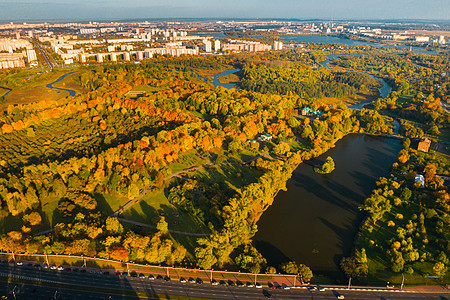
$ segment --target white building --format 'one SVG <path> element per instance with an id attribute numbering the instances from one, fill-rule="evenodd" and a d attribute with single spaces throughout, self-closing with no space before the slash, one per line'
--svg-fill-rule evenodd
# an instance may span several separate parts
<path id="1" fill-rule="evenodd" d="M 206 52 L 212 52 L 212 45 L 211 41 L 207 40 L 203 40 L 203 50 Z"/>
<path id="2" fill-rule="evenodd" d="M 215 52 L 220 51 L 221 45 L 220 47 L 220 42 L 219 40 L 215 40 L 214 45 L 214 50 L 217 51 Z"/>

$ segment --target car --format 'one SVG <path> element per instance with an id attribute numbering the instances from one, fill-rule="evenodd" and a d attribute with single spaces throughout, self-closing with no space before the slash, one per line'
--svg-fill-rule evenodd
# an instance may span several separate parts
<path id="1" fill-rule="evenodd" d="M 276 289 L 276 286 L 274 284 L 270 283 L 268 283 L 268 287 L 271 289 Z"/>
<path id="2" fill-rule="evenodd" d="M 215 286 L 219 284 L 215 279 L 212 279 L 211 282 L 212 285 Z"/>
<path id="3" fill-rule="evenodd" d="M 56 265 L 51 265 L 53 266 L 50 266 L 51 271 L 52 270 L 56 270 L 57 269 Z"/>
<path id="4" fill-rule="evenodd" d="M 41 268 L 41 265 L 39 264 L 35 264 L 34 267 L 37 268 Z"/>
<path id="5" fill-rule="evenodd" d="M 186 283 L 187 282 L 185 278 L 181 277 L 180 280 L 181 283 Z"/>
<path id="6" fill-rule="evenodd" d="M 282 288 L 286 290 L 290 290 L 290 287 L 284 284 L 283 283 Z"/>
<path id="7" fill-rule="evenodd" d="M 28 267 L 32 267 L 34 265 L 32 263 L 28 263 L 27 265 Z"/>
<path id="8" fill-rule="evenodd" d="M 193 278 L 189 278 L 188 282 L 191 283 L 195 283 L 195 280 Z"/>
<path id="9" fill-rule="evenodd" d="M 18 261 L 16 264 L 16 265 L 21 266 L 23 265 L 23 262 L 22 261 Z"/>
<path id="10" fill-rule="evenodd" d="M 166 281 L 170 281 L 171 280 L 169 276 L 165 276 L 164 279 Z"/>
<path id="11" fill-rule="evenodd" d="M 155 278 L 158 280 L 162 280 L 163 278 L 163 276 L 161 275 L 159 275 Z"/>
<path id="12" fill-rule="evenodd" d="M 318 289 L 314 286 L 308 286 L 308 290 L 310 291 L 314 291 Z"/>
<path id="13" fill-rule="evenodd" d="M 319 285 L 317 289 L 319 290 L 317 291 L 321 291 L 321 292 L 326 290 L 324 289 L 326 288 L 324 288 L 320 286 Z"/>
<path id="14" fill-rule="evenodd" d="M 345 299 L 345 296 L 341 294 L 340 293 L 337 297 L 337 299 Z"/>
<path id="15" fill-rule="evenodd" d="M 64 269 L 64 267 L 62 266 L 58 266 L 57 270 L 59 271 L 63 271 Z"/>
<path id="16" fill-rule="evenodd" d="M 86 273 L 86 269 L 80 269 L 81 274 L 82 273 Z"/>
<path id="17" fill-rule="evenodd" d="M 138 274 L 137 273 L 133 271 L 133 272 L 130 273 L 131 278 L 132 277 L 136 277 L 134 278 L 138 277 Z"/>
<path id="18" fill-rule="evenodd" d="M 145 275 L 142 273 L 140 273 L 139 276 L 139 278 L 145 278 Z"/>
<path id="19" fill-rule="evenodd" d="M 97 274 L 103 274 L 103 273 L 100 269 L 99 271 L 98 269 Z"/>
<path id="20" fill-rule="evenodd" d="M 229 280 L 228 283 L 229 286 L 235 286 L 235 283 L 233 281 Z"/>
<path id="21" fill-rule="evenodd" d="M 115 276 L 122 276 L 122 273 L 119 271 L 118 270 L 115 274 L 117 275 Z"/>
<path id="22" fill-rule="evenodd" d="M 104 270 L 103 275 L 110 275 L 110 272 L 109 271 L 105 271 Z"/>
<path id="23" fill-rule="evenodd" d="M 250 288 L 254 287 L 254 285 L 250 282 L 248 282 L 247 281 L 246 286 Z"/>
<path id="24" fill-rule="evenodd" d="M 148 278 L 149 280 L 153 280 L 156 278 L 152 275 L 149 275 Z"/>
<path id="25" fill-rule="evenodd" d="M 75 272 L 79 272 L 79 269 L 77 268 L 73 268 L 73 270 L 71 271 Z"/>
<path id="26" fill-rule="evenodd" d="M 90 273 L 94 274 L 98 272 L 95 270 L 90 270 L 89 273 Z"/>
<path id="27" fill-rule="evenodd" d="M 203 283 L 202 279 L 198 278 L 196 280 L 197 285 L 198 284 L 202 284 Z"/>
<path id="28" fill-rule="evenodd" d="M 228 284 L 224 281 L 222 280 L 218 283 L 222 286 L 226 286 Z"/>
<path id="29" fill-rule="evenodd" d="M 256 288 L 261 289 L 262 287 L 263 286 L 259 283 L 256 283 L 255 286 Z"/>
<path id="30" fill-rule="evenodd" d="M 69 268 L 65 268 L 65 271 L 71 271 L 73 269 Z"/>
<path id="31" fill-rule="evenodd" d="M 128 272 L 123 272 L 122 275 L 123 277 L 127 277 L 129 275 Z"/>
<path id="32" fill-rule="evenodd" d="M 237 281 L 236 283 L 237 287 L 245 287 L 245 286 L 241 281 Z"/>
<path id="33" fill-rule="evenodd" d="M 272 298 L 272 296 L 267 290 L 263 290 L 263 294 L 265 298 Z"/>

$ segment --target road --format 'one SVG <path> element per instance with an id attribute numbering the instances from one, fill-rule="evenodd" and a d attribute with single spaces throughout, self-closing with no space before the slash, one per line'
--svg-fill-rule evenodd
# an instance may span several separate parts
<path id="1" fill-rule="evenodd" d="M 213 286 L 206 282 L 202 284 L 182 283 L 178 281 L 150 280 L 146 278 L 121 277 L 113 275 L 94 274 L 69 271 L 61 271 L 24 266 L 17 266 L 12 264 L 0 263 L 0 294 L 8 296 L 8 299 L 25 299 L 121 299 L 155 299 L 164 298 L 168 299 L 178 295 L 183 298 L 228 299 L 264 299 L 263 291 L 270 293 L 274 299 L 336 299 L 338 293 L 344 295 L 346 299 L 357 299 L 361 300 L 378 299 L 434 299 L 439 300 L 448 299 L 449 294 L 431 294 L 376 291 L 368 292 L 352 290 L 338 290 L 328 286 L 325 291 L 310 291 L 304 288 L 287 290 L 279 289 L 274 290 L 265 288 L 261 289 L 231 286 Z"/>
<path id="2" fill-rule="evenodd" d="M 41 53 L 46 63 L 48 68 L 52 69 L 53 68 L 59 67 L 59 66 L 52 56 L 48 53 L 46 49 L 40 45 L 38 41 L 33 40 L 32 42 L 34 47 L 35 48 Z"/>

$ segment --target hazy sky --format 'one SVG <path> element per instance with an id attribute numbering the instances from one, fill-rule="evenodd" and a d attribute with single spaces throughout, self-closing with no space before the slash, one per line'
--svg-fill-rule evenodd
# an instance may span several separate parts
<path id="1" fill-rule="evenodd" d="M 330 19 L 394 19 L 398 18 L 417 19 L 450 19 L 450 0 L 311 0 L 174 0 L 83 0 L 0 0 L 0 20 L 47 19 L 59 20 L 64 19 L 113 19 L 136 18 L 227 18 L 288 18 L 309 19 L 313 18 Z"/>

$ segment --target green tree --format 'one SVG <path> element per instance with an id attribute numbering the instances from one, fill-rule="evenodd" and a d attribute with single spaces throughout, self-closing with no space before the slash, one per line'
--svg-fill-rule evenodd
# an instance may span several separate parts
<path id="1" fill-rule="evenodd" d="M 107 231 L 113 234 L 121 234 L 123 231 L 123 227 L 120 223 L 118 219 L 113 217 L 108 217 L 105 222 L 106 228 Z"/>
<path id="2" fill-rule="evenodd" d="M 303 264 L 299 264 L 298 269 L 298 274 L 303 277 L 302 278 L 304 282 L 309 282 L 313 276 L 313 274 L 310 268 Z"/>
<path id="3" fill-rule="evenodd" d="M 316 167 L 315 166 L 314 171 L 321 174 L 328 174 L 332 172 L 335 168 L 335 164 L 333 159 L 329 156 L 326 159 L 325 163 L 321 166 L 321 168 Z"/>
<path id="4" fill-rule="evenodd" d="M 285 273 L 290 274 L 298 274 L 299 269 L 298 268 L 297 264 L 293 261 L 291 261 L 286 263 L 285 263 L 281 265 L 281 268 Z"/>
<path id="5" fill-rule="evenodd" d="M 162 233 L 163 234 L 167 234 L 169 232 L 168 229 L 168 224 L 165 220 L 165 219 L 166 218 L 161 216 L 159 221 L 158 222 L 156 226 L 158 231 Z"/>

